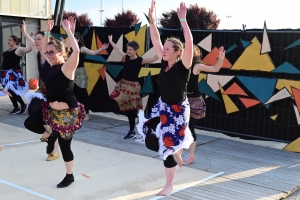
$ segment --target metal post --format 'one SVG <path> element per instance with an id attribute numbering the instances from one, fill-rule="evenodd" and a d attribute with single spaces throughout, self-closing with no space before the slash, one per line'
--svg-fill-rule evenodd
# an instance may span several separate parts
<path id="1" fill-rule="evenodd" d="M 226 16 L 228 19 L 228 30 L 229 28 L 229 19 L 233 16 Z"/>
<path id="2" fill-rule="evenodd" d="M 57 24 L 57 22 L 59 10 L 60 1 L 62 0 L 56 0 L 55 6 L 54 17 L 53 15 L 54 18 L 54 22 L 56 26 Z"/>
<path id="3" fill-rule="evenodd" d="M 60 7 L 58 15 L 57 24 L 54 25 L 59 25 L 60 27 L 61 23 L 62 19 L 63 19 L 63 15 L 65 3 L 65 0 L 61 0 Z"/>

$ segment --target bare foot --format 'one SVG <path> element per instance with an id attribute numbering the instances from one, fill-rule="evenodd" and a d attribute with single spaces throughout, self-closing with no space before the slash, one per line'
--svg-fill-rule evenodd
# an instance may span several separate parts
<path id="1" fill-rule="evenodd" d="M 165 187 L 156 195 L 159 196 L 167 196 L 171 193 L 173 189 L 173 185 L 165 185 Z"/>
<path id="2" fill-rule="evenodd" d="M 89 115 L 90 114 L 86 114 L 84 118 L 84 121 L 89 121 L 90 120 Z"/>
<path id="3" fill-rule="evenodd" d="M 183 149 L 181 149 L 177 151 L 174 155 L 177 161 L 177 163 L 181 168 L 183 164 L 182 155 Z"/>

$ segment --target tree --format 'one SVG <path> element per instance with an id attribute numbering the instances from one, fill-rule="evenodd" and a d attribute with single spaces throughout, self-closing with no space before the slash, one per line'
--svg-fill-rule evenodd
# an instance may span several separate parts
<path id="1" fill-rule="evenodd" d="M 207 9 L 203 7 L 199 7 L 196 2 L 196 4 L 194 5 L 190 5 L 187 9 L 187 14 L 186 18 L 191 29 L 217 29 L 219 25 L 221 19 L 217 19 L 217 15 L 212 11 L 208 11 Z M 181 27 L 180 22 L 177 15 L 177 11 L 173 10 L 169 11 L 171 12 L 166 12 L 162 13 L 162 18 L 159 19 L 160 25 L 164 28 L 179 28 Z"/>
<path id="2" fill-rule="evenodd" d="M 68 12 L 64 11 L 63 14 L 63 19 L 67 19 L 68 17 L 73 16 L 76 20 L 76 27 L 85 27 L 93 25 L 93 23 L 90 18 L 89 18 L 87 13 L 86 13 L 79 15 L 78 16 L 76 12 L 71 12 L 73 11 Z M 54 18 L 53 14 L 52 17 L 53 18 Z"/>
<path id="3" fill-rule="evenodd" d="M 129 27 L 134 24 L 137 24 L 140 19 L 137 16 L 137 15 L 130 10 L 126 10 L 128 11 L 122 11 L 121 13 L 117 13 L 114 17 L 114 19 L 110 19 L 106 18 L 104 22 L 104 26 L 107 27 Z"/>

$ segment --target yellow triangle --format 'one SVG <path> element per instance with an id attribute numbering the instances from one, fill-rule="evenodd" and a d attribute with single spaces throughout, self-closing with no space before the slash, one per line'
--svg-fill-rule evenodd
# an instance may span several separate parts
<path id="1" fill-rule="evenodd" d="M 149 72 L 151 73 L 151 77 L 152 76 L 159 74 L 159 73 L 161 69 L 159 68 L 150 68 L 142 67 L 140 71 L 138 76 L 139 78 L 142 77 L 148 76 Z"/>
<path id="2" fill-rule="evenodd" d="M 67 34 L 64 29 L 60 26 L 60 34 Z"/>
<path id="3" fill-rule="evenodd" d="M 225 106 L 227 114 L 228 114 L 239 111 L 239 109 L 237 107 L 232 101 L 228 95 L 223 95 L 222 93 L 222 95 Z M 221 93 L 225 92 L 224 91 L 222 87 L 221 86 L 220 84 L 220 89 Z"/>
<path id="4" fill-rule="evenodd" d="M 293 141 L 283 148 L 283 150 L 293 152 L 300 152 L 300 136 L 299 138 Z"/>
<path id="5" fill-rule="evenodd" d="M 92 63 L 86 62 L 84 64 L 87 72 L 88 80 L 88 85 L 87 90 L 89 95 L 90 95 L 92 91 L 100 76 L 99 72 L 97 71 L 103 67 L 103 64 L 96 63 Z"/>
<path id="6" fill-rule="evenodd" d="M 129 42 L 135 40 L 139 45 L 140 46 L 138 51 L 137 52 L 138 55 L 141 56 L 145 53 L 145 41 L 146 31 L 147 25 L 144 25 L 144 26 L 140 28 L 137 35 L 135 35 L 135 31 L 132 31 L 128 33 L 125 35 L 124 36 Z"/>
<path id="7" fill-rule="evenodd" d="M 287 90 L 288 88 L 289 93 L 293 95 L 291 88 L 291 86 L 296 87 L 294 88 L 300 89 L 300 83 L 299 81 L 295 81 L 283 79 L 278 79 L 277 81 L 276 88 L 279 90 L 283 89 L 285 87 Z"/>
<path id="8" fill-rule="evenodd" d="M 255 37 L 254 37 L 251 42 L 252 42 L 244 51 L 242 54 L 234 64 L 231 69 L 232 70 L 252 70 L 265 71 L 269 72 L 276 68 L 275 67 L 271 59 L 267 53 L 262 55 L 260 54 L 261 50 L 261 45 L 257 38 Z"/>
<path id="9" fill-rule="evenodd" d="M 275 121 L 278 115 L 279 114 L 269 117 Z"/>
<path id="10" fill-rule="evenodd" d="M 95 51 L 96 50 L 97 50 L 96 38 L 95 34 L 95 30 L 93 30 L 92 42 L 91 46 L 91 50 Z"/>
<path id="11" fill-rule="evenodd" d="M 198 77 L 198 84 L 202 79 L 207 80 L 207 74 L 200 73 Z"/>

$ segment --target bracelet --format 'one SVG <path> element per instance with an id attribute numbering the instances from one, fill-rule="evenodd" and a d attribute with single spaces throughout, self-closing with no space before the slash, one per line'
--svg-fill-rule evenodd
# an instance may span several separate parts
<path id="1" fill-rule="evenodd" d="M 182 18 L 181 17 L 180 22 L 182 22 L 186 21 L 186 18 Z"/>
<path id="2" fill-rule="evenodd" d="M 99 48 L 102 49 L 100 51 L 104 50 L 101 48 L 103 47 Z"/>
<path id="3" fill-rule="evenodd" d="M 49 37 L 51 37 L 51 33 L 49 32 L 45 32 L 45 36 L 46 35 Z"/>
<path id="4" fill-rule="evenodd" d="M 223 59 L 218 59 L 218 62 L 221 63 L 225 60 Z"/>
<path id="5" fill-rule="evenodd" d="M 155 21 L 153 20 L 149 20 L 149 21 L 150 24 L 154 24 Z"/>

